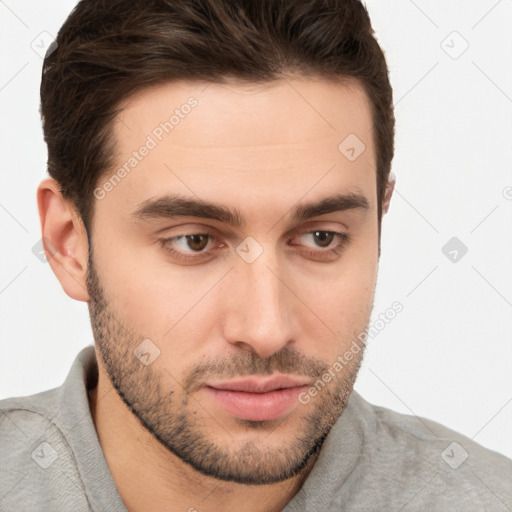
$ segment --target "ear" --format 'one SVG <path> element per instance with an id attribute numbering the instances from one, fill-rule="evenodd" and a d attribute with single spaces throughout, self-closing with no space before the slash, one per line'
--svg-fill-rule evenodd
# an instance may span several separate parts
<path id="1" fill-rule="evenodd" d="M 396 177 L 393 172 L 390 172 L 387 184 L 383 201 L 382 210 L 383 215 L 387 213 L 389 208 L 391 199 L 396 182 Z"/>
<path id="2" fill-rule="evenodd" d="M 43 246 L 45 250 L 46 257 L 54 273 L 68 296 L 76 300 L 89 302 L 89 295 L 87 291 L 86 276 L 88 261 L 88 243 L 86 230 L 81 218 L 70 201 L 64 198 L 56 181 L 50 177 L 41 182 L 37 190 L 37 199 L 41 226 Z"/>

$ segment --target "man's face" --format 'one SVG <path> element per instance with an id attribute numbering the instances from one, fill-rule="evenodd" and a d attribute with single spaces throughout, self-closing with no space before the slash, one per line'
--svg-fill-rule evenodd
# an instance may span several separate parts
<path id="1" fill-rule="evenodd" d="M 113 134 L 117 142 L 116 167 L 98 181 L 91 234 L 92 244 L 88 280 L 90 312 L 100 363 L 120 395 L 145 428 L 169 450 L 201 472 L 225 480 L 256 484 L 280 481 L 296 474 L 316 451 L 347 403 L 364 350 L 359 350 L 340 370 L 336 363 L 368 325 L 373 302 L 378 260 L 378 235 L 375 158 L 369 102 L 359 86 L 334 84 L 322 80 L 290 79 L 260 86 L 174 83 L 143 91 L 126 103 L 115 124 Z M 199 210 L 193 202 L 214 203 L 218 209 Z M 308 208 L 330 198 L 321 210 Z M 317 382 L 317 393 L 307 393 Z"/>

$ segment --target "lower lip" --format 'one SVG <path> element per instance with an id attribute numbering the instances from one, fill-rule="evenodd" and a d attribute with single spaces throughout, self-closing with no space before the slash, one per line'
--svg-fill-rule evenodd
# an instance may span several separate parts
<path id="1" fill-rule="evenodd" d="M 262 393 L 254 393 L 238 391 L 222 390 L 210 387 L 204 388 L 226 411 L 241 419 L 256 421 L 266 421 L 276 419 L 291 411 L 298 403 L 298 395 L 308 387 L 306 386 L 287 388 Z"/>

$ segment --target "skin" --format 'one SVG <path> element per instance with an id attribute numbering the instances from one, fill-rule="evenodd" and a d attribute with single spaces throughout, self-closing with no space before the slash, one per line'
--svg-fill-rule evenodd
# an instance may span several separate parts
<path id="1" fill-rule="evenodd" d="M 116 162 L 121 167 L 154 129 L 192 96 L 199 102 L 127 176 L 94 204 L 90 249 L 82 220 L 51 178 L 43 181 L 38 188 L 39 211 L 48 259 L 66 294 L 89 305 L 99 369 L 98 385 L 89 391 L 91 411 L 105 457 L 121 497 L 130 511 L 230 510 L 279 511 L 292 499 L 313 467 L 323 439 L 345 407 L 363 355 L 363 350 L 306 405 L 299 403 L 277 420 L 252 422 L 240 419 L 223 409 L 205 389 L 204 383 L 244 376 L 266 377 L 273 372 L 317 381 L 368 325 L 373 304 L 379 255 L 375 159 L 370 102 L 357 82 L 332 83 L 322 79 L 290 77 L 265 85 L 171 83 L 145 90 L 127 100 L 112 130 L 117 144 Z M 239 228 L 220 221 L 197 217 L 139 218 L 133 214 L 144 202 L 167 194 L 215 202 L 240 213 L 246 224 Z M 369 207 L 336 211 L 294 223 L 290 214 L 297 204 L 316 202 L 334 194 L 362 194 Z M 355 134 L 367 147 L 355 161 L 349 161 L 337 147 L 350 134 Z M 249 264 L 235 250 L 250 235 L 264 252 Z M 133 353 L 145 338 L 161 351 L 151 364 L 144 365 Z M 178 235 L 205 233 L 205 229 L 213 234 L 203 250 Z M 382 211 L 387 211 L 395 182 L 389 181 Z M 181 260 L 167 251 L 167 247 L 189 256 L 197 255 L 195 260 Z M 329 231 L 349 235 L 345 245 L 334 235 L 329 243 Z M 101 187 L 118 166 L 99 180 Z"/>

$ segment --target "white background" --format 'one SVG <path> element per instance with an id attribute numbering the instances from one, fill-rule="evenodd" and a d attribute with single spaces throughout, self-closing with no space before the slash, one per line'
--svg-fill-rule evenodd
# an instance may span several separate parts
<path id="1" fill-rule="evenodd" d="M 512 199 L 512 137 L 512 0 L 438 1 L 374 0 L 367 3 L 378 38 L 387 56 L 395 98 L 397 123 L 396 154 L 392 168 L 398 180 L 390 211 L 384 219 L 382 249 L 374 318 L 398 299 L 405 309 L 370 342 L 356 388 L 369 401 L 405 413 L 428 417 L 462 433 L 485 446 L 512 457 Z M 38 111 L 42 59 L 34 49 L 46 32 L 54 37 L 75 2 L 71 1 L 3 0 L 0 4 L 1 65 L 0 70 L 1 145 L 0 200 L 1 251 L 0 280 L 0 398 L 33 393 L 61 385 L 79 349 L 93 342 L 86 305 L 67 298 L 48 265 L 37 259 L 31 248 L 41 239 L 35 197 L 37 184 L 45 175 L 46 153 Z M 468 252 L 455 264 L 444 255 L 441 248 L 455 235 L 468 247 Z"/>

